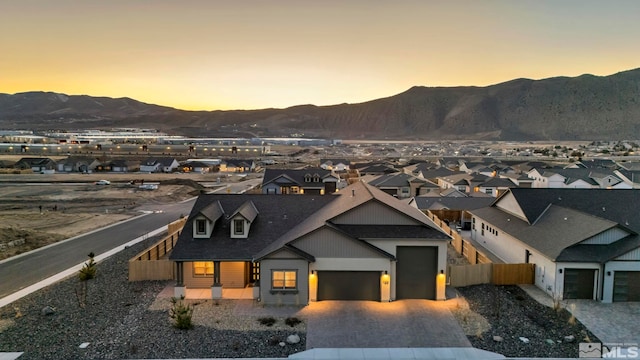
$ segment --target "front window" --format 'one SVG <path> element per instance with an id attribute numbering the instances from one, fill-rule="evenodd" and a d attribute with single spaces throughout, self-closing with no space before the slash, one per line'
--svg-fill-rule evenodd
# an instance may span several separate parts
<path id="1" fill-rule="evenodd" d="M 203 219 L 199 219 L 197 220 L 196 221 L 196 234 L 200 234 L 199 235 L 207 233 L 206 232 L 206 221 Z"/>
<path id="2" fill-rule="evenodd" d="M 292 290 L 297 288 L 297 271 L 293 270 L 272 270 L 272 290 Z"/>
<path id="3" fill-rule="evenodd" d="M 212 277 L 213 275 L 214 270 L 214 266 L 213 262 L 193 262 L 193 276 L 196 277 Z"/>
<path id="4" fill-rule="evenodd" d="M 240 219 L 236 219 L 235 221 L 234 219 L 234 234 L 243 234 L 244 232 L 244 220 Z"/>

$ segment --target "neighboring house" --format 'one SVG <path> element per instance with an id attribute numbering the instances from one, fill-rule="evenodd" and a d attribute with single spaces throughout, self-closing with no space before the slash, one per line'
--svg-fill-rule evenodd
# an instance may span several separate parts
<path id="1" fill-rule="evenodd" d="M 253 285 L 254 297 L 266 304 L 306 304 L 310 301 L 331 300 L 358 300 L 389 301 L 403 299 L 444 299 L 446 261 L 446 247 L 450 238 L 419 210 L 400 201 L 369 185 L 358 182 L 333 195 L 309 197 L 298 196 L 242 195 L 224 195 L 206 194 L 199 197 L 169 258 L 176 263 L 177 282 L 174 296 L 183 296 L 188 288 L 211 288 L 212 298 L 222 298 L 222 288 L 240 288 Z"/>
<path id="2" fill-rule="evenodd" d="M 150 158 L 144 161 L 140 165 L 140 172 L 158 173 L 159 172 L 170 173 L 178 169 L 180 165 L 178 161 L 174 158 L 163 157 L 161 158 Z"/>
<path id="3" fill-rule="evenodd" d="M 528 172 L 528 177 L 532 179 L 532 188 L 565 188 L 588 189 L 628 189 L 632 188 L 632 184 L 625 183 L 622 179 L 615 174 L 614 170 L 602 168 L 594 169 L 578 168 L 556 169 L 542 170 L 535 168 Z"/>
<path id="4" fill-rule="evenodd" d="M 116 159 L 105 163 L 98 165 L 95 170 L 97 171 L 112 172 L 124 173 L 128 172 L 137 171 L 139 167 L 139 162 L 130 161 L 123 159 Z"/>
<path id="5" fill-rule="evenodd" d="M 361 176 L 370 175 L 381 175 L 395 173 L 400 172 L 390 164 L 385 162 L 373 162 L 369 163 L 364 163 L 356 164 L 351 168 L 357 168 Z"/>
<path id="6" fill-rule="evenodd" d="M 244 160 L 232 159 L 227 159 L 229 160 L 224 160 L 220 163 L 219 168 L 219 172 L 226 172 L 241 173 L 254 172 L 256 167 L 254 161 L 248 159 Z"/>
<path id="7" fill-rule="evenodd" d="M 327 170 L 342 171 L 349 170 L 350 168 L 350 163 L 348 160 L 344 159 L 321 159 L 320 162 L 320 168 Z"/>
<path id="8" fill-rule="evenodd" d="M 477 186 L 474 190 L 474 192 L 480 192 L 485 193 L 493 197 L 497 197 L 508 190 L 508 189 L 517 187 L 518 186 L 508 179 L 498 178 L 492 177 Z"/>
<path id="9" fill-rule="evenodd" d="M 69 158 L 59 161 L 56 166 L 58 172 L 74 172 L 87 173 L 91 172 L 97 168 L 101 163 L 97 158 L 86 157 L 72 156 L 67 157 Z"/>
<path id="10" fill-rule="evenodd" d="M 398 173 L 396 174 L 392 174 L 382 175 L 368 182 L 370 184 L 389 194 L 398 198 L 403 199 L 425 194 L 434 189 L 433 185 L 438 185 L 431 183 L 425 188 L 423 193 L 421 190 L 423 185 L 425 185 L 429 182 L 426 180 L 420 179 L 409 174 L 403 173 Z"/>
<path id="11" fill-rule="evenodd" d="M 212 169 L 218 167 L 215 165 L 211 165 L 211 164 L 198 161 L 190 161 L 188 162 L 183 164 L 181 167 L 183 172 L 192 172 L 204 174 L 205 173 L 209 173 Z"/>
<path id="12" fill-rule="evenodd" d="M 317 168 L 310 168 L 301 170 L 279 169 L 270 169 L 265 169 L 262 185 L 262 194 L 294 194 L 321 195 L 334 193 L 338 188 L 340 177 L 331 171 Z"/>
<path id="13" fill-rule="evenodd" d="M 49 158 L 22 158 L 14 164 L 14 168 L 23 169 L 23 170 L 30 169 L 35 172 L 51 171 L 56 169 L 56 162 Z"/>
<path id="14" fill-rule="evenodd" d="M 438 177 L 438 184 L 441 189 L 448 189 L 452 188 L 456 189 L 461 192 L 468 193 L 472 192 L 481 184 L 489 179 L 489 177 L 483 175 L 477 174 L 457 173 L 452 175 Z"/>
<path id="15" fill-rule="evenodd" d="M 483 208 L 491 205 L 496 200 L 491 197 L 441 197 L 419 196 L 412 199 L 409 204 L 424 212 L 430 211 L 449 224 L 458 222 L 463 230 L 471 230 L 471 218 L 467 211 Z"/>
<path id="16" fill-rule="evenodd" d="M 471 238 L 506 263 L 535 263 L 535 285 L 556 299 L 596 299 L 604 302 L 621 301 L 640 301 L 640 217 L 640 213 L 629 205 L 640 203 L 640 191 L 632 190 L 609 191 L 602 189 L 585 190 L 575 189 L 512 189 L 496 200 L 492 206 L 470 211 L 472 218 Z"/>

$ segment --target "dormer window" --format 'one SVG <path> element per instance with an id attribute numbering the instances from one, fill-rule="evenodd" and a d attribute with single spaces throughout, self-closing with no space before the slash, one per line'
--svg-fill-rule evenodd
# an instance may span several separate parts
<path id="1" fill-rule="evenodd" d="M 304 180 L 306 183 L 311 182 L 311 176 L 310 174 L 306 174 L 304 178 Z"/>
<path id="2" fill-rule="evenodd" d="M 244 233 L 244 220 L 242 219 L 234 219 L 233 222 L 234 235 L 243 235 Z"/>
<path id="3" fill-rule="evenodd" d="M 199 235 L 205 235 L 206 233 L 206 220 L 204 219 L 197 219 L 195 223 L 196 230 L 196 234 Z"/>
<path id="4" fill-rule="evenodd" d="M 320 180 L 320 176 L 318 174 L 314 174 L 313 179 L 314 182 L 319 182 Z"/>

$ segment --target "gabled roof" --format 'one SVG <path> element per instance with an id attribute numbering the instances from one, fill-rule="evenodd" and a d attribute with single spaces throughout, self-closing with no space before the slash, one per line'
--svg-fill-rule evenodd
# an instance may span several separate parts
<path id="1" fill-rule="evenodd" d="M 206 206 L 199 211 L 199 214 L 201 214 L 209 220 L 215 223 L 223 214 L 224 216 L 224 210 L 219 200 L 217 200 Z"/>
<path id="2" fill-rule="evenodd" d="M 439 228 L 419 210 L 370 185 L 361 182 L 357 182 L 340 191 L 339 195 L 333 195 L 330 197 L 337 197 L 336 201 L 330 203 L 292 229 L 277 240 L 258 253 L 255 260 L 258 260 L 279 249 L 290 242 L 303 236 L 324 226 L 340 215 L 370 201 L 376 201 L 398 211 L 415 220 L 417 224 L 423 225 L 435 229 Z"/>
<path id="3" fill-rule="evenodd" d="M 311 168 L 299 170 L 285 169 L 277 169 L 269 168 L 265 170 L 262 185 L 264 186 L 279 179 L 286 179 L 286 182 L 290 184 L 296 184 L 300 186 L 323 186 L 322 179 L 332 175 L 332 171 L 319 168 Z M 305 181 L 305 175 L 310 175 L 310 182 Z M 316 174 L 320 181 L 314 181 Z M 277 181 L 278 183 L 282 183 L 281 181 Z"/>
<path id="4" fill-rule="evenodd" d="M 488 179 L 482 183 L 477 186 L 484 187 L 494 187 L 499 188 L 497 187 L 509 188 L 518 187 L 511 181 L 506 179 L 498 178 L 493 177 Z"/>
<path id="5" fill-rule="evenodd" d="M 165 157 L 153 157 L 146 159 L 141 165 L 147 166 L 151 166 L 160 165 L 164 167 L 168 167 L 172 165 L 173 165 L 174 161 L 177 162 L 175 158 Z"/>
<path id="6" fill-rule="evenodd" d="M 341 163 L 345 165 L 350 165 L 350 161 L 349 161 L 346 159 L 341 159 L 337 158 L 339 159 L 322 159 L 320 160 L 320 164 L 323 164 L 336 165 Z"/>
<path id="7" fill-rule="evenodd" d="M 583 212 L 550 204 L 532 225 L 495 207 L 490 207 L 474 210 L 472 213 L 504 232 L 525 243 L 551 259 L 556 260 L 565 249 L 587 239 L 617 226 L 615 222 L 587 214 Z"/>
<path id="8" fill-rule="evenodd" d="M 631 190 L 621 189 L 617 190 L 599 189 L 574 189 L 524 188 L 511 188 L 508 193 L 512 194 L 530 223 L 534 222 L 543 212 L 551 204 L 573 209 L 595 216 L 613 221 L 626 228 L 630 229 L 636 233 L 640 233 L 640 212 L 629 206 L 640 203 L 640 190 Z M 497 205 L 500 200 L 496 200 Z"/>
<path id="9" fill-rule="evenodd" d="M 424 183 L 425 181 L 408 174 L 402 173 L 396 174 L 388 174 L 382 175 L 375 179 L 369 182 L 369 184 L 380 188 L 386 188 L 390 187 L 394 188 L 401 187 L 405 187 L 410 185 L 410 182 L 415 182 Z"/>
<path id="10" fill-rule="evenodd" d="M 55 163 L 55 161 L 49 158 L 35 158 L 25 157 L 27 158 L 22 158 L 15 163 L 16 165 L 23 164 L 27 164 L 31 166 L 40 165 L 44 165 L 48 164 Z"/>
<path id="11" fill-rule="evenodd" d="M 198 197 L 185 226 L 170 256 L 171 260 L 187 261 L 235 260 L 249 261 L 260 251 L 309 217 L 324 206 L 336 200 L 338 196 L 278 196 L 262 194 L 203 194 Z M 214 228 L 210 238 L 193 238 L 193 219 L 206 208 L 219 202 L 221 208 L 230 211 L 240 208 L 249 201 L 254 205 L 260 216 L 256 217 L 251 226 L 251 230 L 246 239 L 230 238 L 231 217 L 221 217 Z"/>
<path id="12" fill-rule="evenodd" d="M 245 218 L 248 222 L 252 222 L 256 218 L 259 213 L 255 205 L 251 200 L 248 200 L 240 206 L 230 217 L 232 218 L 239 214 L 240 215 Z"/>

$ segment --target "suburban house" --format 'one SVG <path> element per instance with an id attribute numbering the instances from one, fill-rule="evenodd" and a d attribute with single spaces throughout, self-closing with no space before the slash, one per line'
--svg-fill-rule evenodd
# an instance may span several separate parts
<path id="1" fill-rule="evenodd" d="M 184 172 L 192 172 L 204 174 L 205 173 L 209 173 L 213 168 L 217 169 L 217 165 L 211 165 L 211 164 L 199 161 L 190 161 L 185 163 L 181 166 L 181 170 Z"/>
<path id="2" fill-rule="evenodd" d="M 632 189 L 632 184 L 624 182 L 620 177 L 616 176 L 614 170 L 602 168 L 595 169 L 581 168 L 553 169 L 541 170 L 535 168 L 528 172 L 528 176 L 533 179 L 532 188 L 566 188 L 589 189 L 599 188 L 606 189 Z"/>
<path id="3" fill-rule="evenodd" d="M 396 173 L 390 174 L 382 175 L 371 180 L 368 183 L 395 197 L 403 199 L 425 194 L 433 190 L 439 190 L 438 185 L 411 175 L 404 173 Z"/>
<path id="4" fill-rule="evenodd" d="M 131 161 L 124 159 L 115 159 L 108 162 L 100 164 L 101 165 L 96 166 L 95 170 L 103 172 L 112 172 L 125 173 L 139 170 L 139 163 L 136 161 Z"/>
<path id="5" fill-rule="evenodd" d="M 640 213 L 630 205 L 640 203 L 640 190 L 624 190 L 612 191 L 604 189 L 583 190 L 579 189 L 528 189 L 514 188 L 502 195 L 489 207 L 470 211 L 472 218 L 471 238 L 505 263 L 535 263 L 535 285 L 556 299 L 595 299 L 603 302 L 640 301 Z"/>
<path id="6" fill-rule="evenodd" d="M 309 168 L 301 170 L 279 169 L 265 169 L 262 185 L 262 194 L 300 194 L 317 195 L 330 194 L 337 191 L 340 183 L 340 177 L 332 171 L 316 168 Z"/>
<path id="7" fill-rule="evenodd" d="M 381 175 L 400 172 L 389 163 L 385 162 L 369 162 L 367 163 L 359 163 L 351 165 L 351 169 L 357 169 L 361 176 L 370 175 Z"/>
<path id="8" fill-rule="evenodd" d="M 320 168 L 327 170 L 342 171 L 349 170 L 350 166 L 350 162 L 348 160 L 344 159 L 321 159 L 320 162 Z"/>
<path id="9" fill-rule="evenodd" d="M 219 166 L 219 171 L 223 172 L 244 173 L 250 172 L 254 172 L 256 168 L 255 161 L 248 159 L 243 160 L 237 159 L 228 159 L 222 161 Z"/>
<path id="10" fill-rule="evenodd" d="M 14 164 L 14 168 L 23 169 L 23 170 L 30 169 L 35 172 L 51 171 L 51 170 L 55 171 L 56 167 L 56 162 L 49 158 L 22 158 Z"/>
<path id="11" fill-rule="evenodd" d="M 471 230 L 471 217 L 468 213 L 468 211 L 486 207 L 491 205 L 496 200 L 492 197 L 472 197 L 468 196 L 460 197 L 444 197 L 418 196 L 410 200 L 409 204 L 424 212 L 430 211 L 448 224 L 451 225 L 455 223 L 459 224 L 462 230 Z"/>
<path id="12" fill-rule="evenodd" d="M 180 164 L 175 158 L 161 157 L 163 158 L 150 158 L 144 161 L 140 165 L 140 172 L 158 173 L 159 172 L 170 173 L 179 168 Z"/>
<path id="13" fill-rule="evenodd" d="M 58 172 L 73 172 L 88 173 L 93 171 L 101 162 L 96 158 L 76 156 L 69 156 L 67 159 L 61 160 L 57 162 L 56 167 Z"/>
<path id="14" fill-rule="evenodd" d="M 177 282 L 175 289 L 175 296 L 185 295 L 187 288 L 211 288 L 212 298 L 222 298 L 222 288 L 240 288 L 252 286 L 254 297 L 266 304 L 306 304 L 310 301 L 333 300 L 359 300 L 390 301 L 398 299 L 444 299 L 446 260 L 446 247 L 450 238 L 419 210 L 363 182 L 356 182 L 337 194 L 321 196 L 277 196 L 261 194 L 210 194 L 200 195 L 170 256 L 176 265 Z"/>

